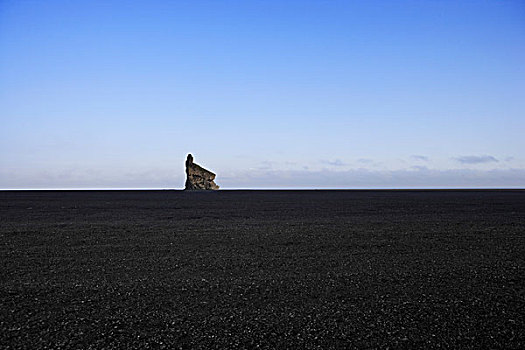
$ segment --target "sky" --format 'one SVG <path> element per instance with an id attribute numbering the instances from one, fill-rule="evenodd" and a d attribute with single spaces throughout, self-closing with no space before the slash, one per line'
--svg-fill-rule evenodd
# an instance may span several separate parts
<path id="1" fill-rule="evenodd" d="M 57 1 L 1 0 L 0 5 L 0 189 L 103 188 L 184 188 L 184 160 L 192 152 L 195 162 L 217 173 L 216 183 L 225 189 L 292 188 L 525 188 L 525 2 L 500 0 L 334 1 L 323 0 L 277 1 L 199 1 Z"/>

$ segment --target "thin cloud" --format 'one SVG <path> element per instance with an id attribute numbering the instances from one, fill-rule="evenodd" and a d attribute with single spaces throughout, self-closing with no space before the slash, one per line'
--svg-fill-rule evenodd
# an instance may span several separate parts
<path id="1" fill-rule="evenodd" d="M 413 166 L 409 169 L 417 170 L 418 171 L 422 171 L 427 170 L 429 169 L 425 166 Z"/>
<path id="2" fill-rule="evenodd" d="M 373 162 L 373 160 L 371 159 L 365 158 L 361 158 L 357 160 L 360 163 L 369 164 Z"/>
<path id="3" fill-rule="evenodd" d="M 274 162 L 268 161 L 262 161 L 258 166 L 253 169 L 260 170 L 268 170 L 273 168 Z"/>
<path id="4" fill-rule="evenodd" d="M 339 159 L 336 159 L 332 161 L 326 161 L 325 163 L 332 166 L 338 166 L 338 167 L 347 165 L 347 164 L 343 162 Z"/>
<path id="5" fill-rule="evenodd" d="M 484 156 L 464 156 L 453 158 L 457 161 L 463 164 L 480 164 L 494 162 L 499 162 L 497 161 L 499 160 L 492 156 L 486 155 L 482 155 Z"/>
<path id="6" fill-rule="evenodd" d="M 426 156 L 420 155 L 413 155 L 410 157 L 414 160 L 419 161 L 427 161 L 430 159 Z"/>

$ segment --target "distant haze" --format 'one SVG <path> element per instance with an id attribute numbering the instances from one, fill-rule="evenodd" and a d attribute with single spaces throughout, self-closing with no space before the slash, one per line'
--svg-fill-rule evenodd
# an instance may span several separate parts
<path id="1" fill-rule="evenodd" d="M 63 188 L 183 188 L 185 155 L 192 152 L 196 162 L 218 174 L 215 182 L 223 188 L 366 188 L 525 187 L 525 3 L 521 1 L 125 1 L 6 1 L 0 2 L 0 189 Z"/>

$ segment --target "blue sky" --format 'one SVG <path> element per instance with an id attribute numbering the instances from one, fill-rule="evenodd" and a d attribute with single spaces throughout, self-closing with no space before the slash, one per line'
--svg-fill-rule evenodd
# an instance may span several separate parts
<path id="1" fill-rule="evenodd" d="M 196 162 L 216 172 L 221 188 L 352 188 L 525 187 L 525 3 L 521 1 L 123 1 L 4 1 L 0 2 L 0 188 L 182 188 L 184 183 L 184 159 L 190 151 Z"/>

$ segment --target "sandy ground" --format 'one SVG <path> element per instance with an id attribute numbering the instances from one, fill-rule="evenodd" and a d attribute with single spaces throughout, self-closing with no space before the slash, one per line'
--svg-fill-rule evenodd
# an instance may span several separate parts
<path id="1" fill-rule="evenodd" d="M 187 193 L 179 191 L 94 191 L 76 192 L 44 191 L 40 192 L 0 192 L 0 348 L 7 349 L 73 348 L 77 349 L 266 348 L 328 349 L 333 348 L 490 348 L 525 349 L 525 191 L 221 191 L 213 193 Z"/>

